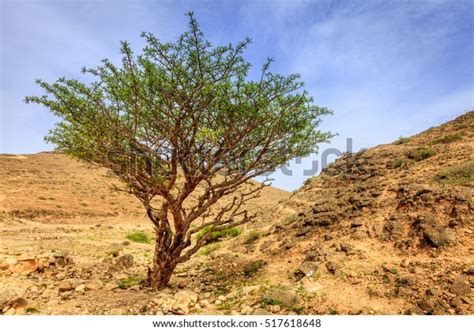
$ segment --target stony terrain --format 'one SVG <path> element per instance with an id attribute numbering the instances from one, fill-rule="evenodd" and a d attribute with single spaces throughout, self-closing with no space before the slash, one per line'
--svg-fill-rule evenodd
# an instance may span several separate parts
<path id="1" fill-rule="evenodd" d="M 0 155 L 0 308 L 3 314 L 473 314 L 474 254 L 473 234 L 474 150 L 474 112 L 469 112 L 453 121 L 411 137 L 354 154 L 346 154 L 292 194 L 269 187 L 262 192 L 262 196 L 248 204 L 248 209 L 261 212 L 255 222 L 202 248 L 192 260 L 178 267 L 167 290 L 156 294 L 142 285 L 153 251 L 152 243 L 153 231 L 137 201 L 125 193 L 110 191 L 109 186 L 118 185 L 118 180 L 104 169 L 93 168 L 56 153 L 43 153 L 32 155 Z"/>

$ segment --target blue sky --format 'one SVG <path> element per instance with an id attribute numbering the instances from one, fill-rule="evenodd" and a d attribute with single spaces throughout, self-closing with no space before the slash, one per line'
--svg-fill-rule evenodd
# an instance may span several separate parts
<path id="1" fill-rule="evenodd" d="M 354 151 L 392 141 L 399 137 L 413 134 L 453 118 L 474 107 L 474 27 L 474 4 L 470 0 L 447 1 L 437 0 L 415 1 L 289 1 L 130 1 L 94 0 L 82 1 L 0 0 L 1 26 L 1 74 L 0 153 L 33 153 L 54 148 L 43 141 L 43 137 L 55 122 L 55 118 L 39 106 L 23 104 L 24 96 L 42 93 L 33 82 L 38 77 L 50 82 L 61 76 L 81 78 L 81 66 L 96 66 L 103 57 L 118 61 L 119 40 L 128 40 L 137 51 L 144 45 L 139 35 L 143 31 L 153 32 L 161 40 L 172 41 L 188 27 L 185 12 L 193 10 L 207 38 L 216 45 L 239 41 L 248 36 L 254 40 L 246 55 L 257 71 L 268 55 L 276 59 L 272 70 L 282 73 L 300 73 L 317 104 L 331 108 L 335 114 L 325 119 L 322 128 L 339 134 L 330 144 L 321 146 L 320 151 L 330 148 L 346 151 L 346 138 L 352 138 Z M 277 170 L 274 186 L 292 190 L 298 188 L 306 177 L 302 171 L 312 169 L 312 161 L 321 160 L 317 154 L 289 167 L 293 173 L 290 177 Z"/>

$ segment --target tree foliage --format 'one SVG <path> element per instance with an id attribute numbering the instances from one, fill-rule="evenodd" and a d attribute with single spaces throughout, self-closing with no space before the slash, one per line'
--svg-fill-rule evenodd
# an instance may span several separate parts
<path id="1" fill-rule="evenodd" d="M 247 222 L 253 218 L 242 207 L 245 201 L 255 196 L 261 186 L 235 196 L 230 202 L 211 214 L 209 210 L 223 197 L 235 192 L 237 188 L 250 179 L 272 171 L 294 158 L 315 152 L 319 143 L 328 141 L 332 134 L 319 131 L 318 127 L 323 116 L 330 113 L 328 109 L 316 106 L 297 74 L 286 76 L 270 72 L 271 58 L 264 63 L 259 80 L 248 79 L 251 64 L 244 59 L 243 52 L 251 42 L 249 38 L 235 45 L 215 46 L 205 39 L 193 14 L 189 13 L 189 30 L 181 35 L 176 42 L 162 42 L 150 33 L 142 33 L 147 45 L 140 55 L 135 55 L 127 42 L 121 42 L 122 61 L 118 66 L 105 58 L 97 68 L 83 68 L 83 73 L 91 75 L 92 83 L 84 83 L 78 80 L 62 78 L 53 83 L 37 80 L 46 95 L 26 97 L 26 101 L 43 105 L 61 119 L 45 138 L 60 151 L 89 163 L 109 168 L 126 183 L 128 191 L 140 199 L 156 229 L 156 248 L 150 280 L 154 287 L 163 288 L 176 264 L 185 261 L 209 239 L 207 234 L 197 239 L 194 234 L 206 227 L 208 235 Z M 190 206 L 189 198 L 198 186 L 203 188 Z M 190 227 L 198 219 L 202 219 L 198 226 Z"/>

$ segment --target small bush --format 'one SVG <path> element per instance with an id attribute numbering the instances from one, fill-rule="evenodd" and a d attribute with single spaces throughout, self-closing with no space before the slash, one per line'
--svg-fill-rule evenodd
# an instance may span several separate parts
<path id="1" fill-rule="evenodd" d="M 206 256 L 213 252 L 214 251 L 218 250 L 220 247 L 221 246 L 217 243 L 213 243 L 215 244 L 210 244 L 205 246 L 202 248 L 201 249 L 201 254 Z"/>
<path id="2" fill-rule="evenodd" d="M 26 307 L 25 310 L 26 313 L 33 313 L 38 312 L 38 309 L 35 307 Z"/>
<path id="3" fill-rule="evenodd" d="M 226 230 L 216 231 L 212 232 L 208 240 L 208 242 L 214 242 L 220 239 L 220 238 L 231 237 L 236 237 L 240 235 L 242 231 L 240 228 L 234 227 L 233 228 L 225 229 Z M 200 239 L 210 232 L 212 227 L 210 226 L 204 228 L 196 234 L 196 239 Z"/>
<path id="4" fill-rule="evenodd" d="M 463 164 L 454 166 L 444 169 L 437 174 L 434 179 L 438 182 L 443 184 L 458 185 L 465 185 L 474 182 L 474 159 Z"/>
<path id="5" fill-rule="evenodd" d="M 259 231 L 253 230 L 248 233 L 244 242 L 246 245 L 252 244 L 260 238 L 260 233 L 258 232 Z"/>
<path id="6" fill-rule="evenodd" d="M 242 232 L 243 231 L 239 228 L 235 227 L 226 230 L 220 231 L 220 232 L 223 237 L 235 237 L 239 236 Z"/>
<path id="7" fill-rule="evenodd" d="M 403 159 L 397 159 L 392 161 L 392 168 L 394 168 L 394 169 L 402 167 L 406 165 L 406 161 Z"/>
<path id="8" fill-rule="evenodd" d="M 432 141 L 431 145 L 432 144 L 448 144 L 457 141 L 462 140 L 463 136 L 463 134 L 461 133 L 454 133 L 456 134 L 445 135 Z"/>
<path id="9" fill-rule="evenodd" d="M 127 239 L 133 242 L 140 243 L 144 243 L 149 244 L 151 243 L 151 239 L 148 234 L 143 231 L 136 231 L 126 236 Z"/>
<path id="10" fill-rule="evenodd" d="M 408 143 L 410 140 L 409 138 L 401 136 L 401 137 L 394 142 L 393 143 L 393 144 L 398 145 L 400 145 Z"/>
<path id="11" fill-rule="evenodd" d="M 295 214 L 289 214 L 291 215 L 287 215 L 283 221 L 283 225 L 289 225 L 295 222 L 297 218 L 297 215 Z"/>
<path id="12" fill-rule="evenodd" d="M 294 312 L 294 313 L 298 314 L 298 315 L 302 313 L 304 309 L 304 307 L 300 306 L 292 306 L 288 308 L 289 310 Z"/>
<path id="13" fill-rule="evenodd" d="M 412 159 L 418 162 L 426 159 L 435 155 L 436 155 L 436 152 L 434 150 L 430 149 L 428 149 L 420 148 L 409 152 L 407 156 L 408 156 L 408 158 Z"/>

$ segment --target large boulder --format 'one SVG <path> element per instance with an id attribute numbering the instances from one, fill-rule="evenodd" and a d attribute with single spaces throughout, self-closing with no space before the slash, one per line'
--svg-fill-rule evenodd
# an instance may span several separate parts
<path id="1" fill-rule="evenodd" d="M 427 225 L 423 225 L 423 237 L 428 244 L 436 248 L 444 246 L 455 242 L 455 236 L 454 232 L 450 229 L 440 226 Z"/>
<path id="2" fill-rule="evenodd" d="M 294 275 L 297 280 L 299 280 L 304 277 L 313 277 L 316 272 L 318 268 L 318 264 L 314 262 L 310 261 L 305 261 L 301 263 L 299 267 L 295 270 Z"/>
<path id="3" fill-rule="evenodd" d="M 303 274 L 308 277 L 310 277 L 314 275 L 318 268 L 318 264 L 314 262 L 310 261 L 304 261 L 297 269 L 297 271 Z"/>
<path id="4" fill-rule="evenodd" d="M 38 270 L 39 266 L 39 262 L 38 258 L 34 257 L 30 258 L 24 258 L 20 260 L 20 258 L 17 263 L 17 264 L 10 266 L 9 270 L 13 273 L 15 273 L 23 275 L 28 275 Z"/>

